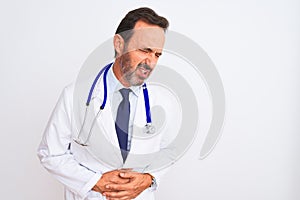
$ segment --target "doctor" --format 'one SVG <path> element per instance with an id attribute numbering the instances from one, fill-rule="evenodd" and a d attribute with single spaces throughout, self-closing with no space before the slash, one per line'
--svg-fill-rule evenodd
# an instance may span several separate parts
<path id="1" fill-rule="evenodd" d="M 102 114 L 99 118 L 108 137 L 115 141 L 119 149 L 118 158 L 121 164 L 131 157 L 131 153 L 150 153 L 154 150 L 161 148 L 156 140 L 150 141 L 142 140 L 138 141 L 133 138 L 134 130 L 133 131 L 134 123 L 144 110 L 143 83 L 149 77 L 162 53 L 163 46 L 165 41 L 165 32 L 168 27 L 168 22 L 165 18 L 158 15 L 150 8 L 139 8 L 129 12 L 122 20 L 117 29 L 114 37 L 115 61 L 108 70 L 106 79 L 107 81 L 107 102 Z M 80 145 L 74 141 L 78 134 L 78 128 L 74 127 L 75 121 L 73 100 L 74 88 L 74 84 L 66 87 L 60 97 L 48 123 L 38 150 L 38 156 L 43 166 L 58 180 L 65 186 L 65 200 L 90 200 L 94 199 L 127 200 L 132 199 L 149 200 L 154 199 L 153 191 L 156 189 L 160 174 L 153 174 L 126 169 L 118 168 L 113 169 L 95 159 L 86 149 L 85 145 Z M 97 84 L 93 96 L 94 99 L 101 99 L 103 94 L 103 73 Z M 113 150 L 105 149 L 104 145 L 100 145 L 107 156 L 114 160 Z M 151 93 L 149 95 L 151 99 Z"/>

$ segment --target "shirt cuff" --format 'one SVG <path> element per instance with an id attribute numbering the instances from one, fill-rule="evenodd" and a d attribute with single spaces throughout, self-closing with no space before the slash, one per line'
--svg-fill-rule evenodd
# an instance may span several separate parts
<path id="1" fill-rule="evenodd" d="M 150 190 L 151 192 L 156 190 L 157 188 L 157 182 L 155 177 L 151 175 L 152 177 L 152 182 L 149 188 L 148 187 L 149 192 Z"/>

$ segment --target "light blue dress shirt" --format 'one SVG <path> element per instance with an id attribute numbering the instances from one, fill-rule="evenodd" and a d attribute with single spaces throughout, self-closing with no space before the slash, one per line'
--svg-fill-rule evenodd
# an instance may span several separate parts
<path id="1" fill-rule="evenodd" d="M 121 102 L 123 98 L 120 92 L 119 91 L 120 89 L 125 88 L 116 77 L 113 71 L 113 65 L 109 70 L 107 74 L 108 90 L 108 97 L 109 97 L 114 121 L 116 121 L 116 118 L 118 107 Z M 129 93 L 130 110 L 130 114 L 128 132 L 128 141 L 127 150 L 130 150 L 131 146 L 132 137 L 134 120 L 137 104 L 139 94 L 142 86 L 132 86 L 128 88 L 130 88 L 132 92 Z"/>

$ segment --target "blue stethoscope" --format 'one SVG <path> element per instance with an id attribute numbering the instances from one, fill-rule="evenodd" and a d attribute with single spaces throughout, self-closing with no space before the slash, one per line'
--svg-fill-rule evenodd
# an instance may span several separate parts
<path id="1" fill-rule="evenodd" d="M 88 97 L 86 103 L 86 108 L 82 125 L 80 129 L 79 133 L 75 142 L 83 146 L 88 146 L 88 142 L 91 136 L 93 128 L 97 118 L 102 110 L 104 109 L 107 101 L 107 74 L 113 63 L 110 63 L 100 70 L 100 71 L 97 75 L 90 89 Z M 80 137 L 83 131 L 83 127 L 84 127 L 87 115 L 87 113 L 92 97 L 95 87 L 99 79 L 102 74 L 103 74 L 104 95 L 103 101 L 97 114 L 93 121 L 87 137 L 85 141 L 81 141 Z M 144 102 L 145 106 L 146 116 L 146 124 L 143 128 L 143 132 L 147 134 L 154 134 L 155 132 L 155 128 L 152 124 L 151 114 L 150 107 L 148 91 L 146 83 L 143 83 L 142 87 L 143 89 Z"/>

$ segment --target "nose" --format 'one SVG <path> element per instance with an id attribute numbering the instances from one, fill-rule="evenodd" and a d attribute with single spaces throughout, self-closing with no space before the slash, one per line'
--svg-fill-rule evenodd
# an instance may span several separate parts
<path id="1" fill-rule="evenodd" d="M 152 69 L 156 64 L 158 60 L 158 57 L 156 56 L 156 52 L 148 52 L 146 58 L 146 64 L 150 66 L 151 66 Z"/>

